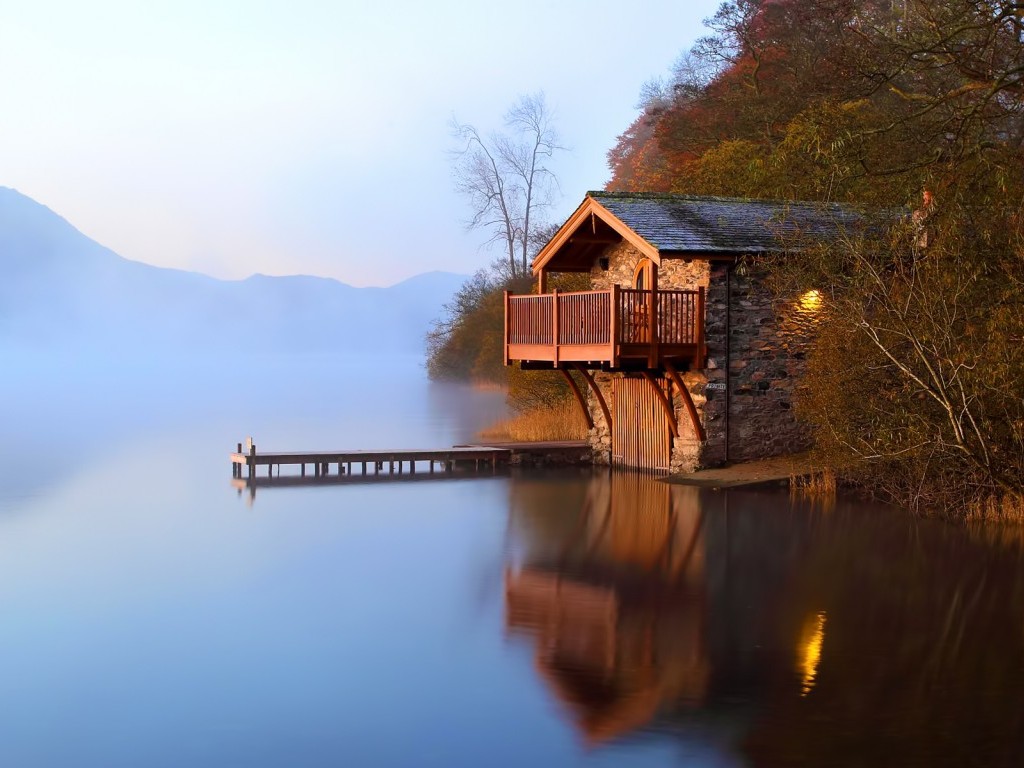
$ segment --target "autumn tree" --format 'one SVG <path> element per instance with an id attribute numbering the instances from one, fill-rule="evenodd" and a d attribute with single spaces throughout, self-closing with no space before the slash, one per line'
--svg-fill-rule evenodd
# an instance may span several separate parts
<path id="1" fill-rule="evenodd" d="M 1020 147 L 1024 137 L 1022 106 L 1022 4 L 971 0 L 731 0 L 708 23 L 710 32 L 687 54 L 714 75 L 694 78 L 686 71 L 674 74 L 666 98 L 650 100 L 640 118 L 609 153 L 612 189 L 637 187 L 632 179 L 650 180 L 652 191 L 729 194 L 728 179 L 736 180 L 736 194 L 775 197 L 901 204 L 915 197 L 928 179 L 967 159 L 982 171 L 981 159 L 995 148 Z M 741 142 L 750 163 L 740 168 L 736 142 Z M 714 173 L 717 159 L 725 160 L 729 173 Z"/>

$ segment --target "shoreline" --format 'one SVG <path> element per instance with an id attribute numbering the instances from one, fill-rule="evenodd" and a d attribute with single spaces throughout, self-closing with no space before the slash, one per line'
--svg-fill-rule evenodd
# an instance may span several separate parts
<path id="1" fill-rule="evenodd" d="M 802 453 L 744 462 L 735 463 L 727 466 L 665 476 L 661 478 L 664 482 L 710 489 L 719 489 L 773 485 L 784 485 L 789 486 L 791 478 L 809 476 L 820 469 L 811 462 L 809 454 Z"/>

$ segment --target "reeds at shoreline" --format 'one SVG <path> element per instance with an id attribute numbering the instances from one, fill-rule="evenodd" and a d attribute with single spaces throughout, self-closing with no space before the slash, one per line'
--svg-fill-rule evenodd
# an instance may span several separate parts
<path id="1" fill-rule="evenodd" d="M 575 402 L 568 400 L 551 406 L 530 410 L 498 422 L 479 432 L 482 439 L 532 442 L 564 440 L 585 440 L 588 435 L 588 429 Z"/>
<path id="2" fill-rule="evenodd" d="M 965 509 L 964 519 L 970 523 L 1001 523 L 1024 524 L 1024 494 L 1012 493 L 1007 493 L 1000 495 L 991 495 L 981 499 L 969 502 Z"/>
<path id="3" fill-rule="evenodd" d="M 825 469 L 820 471 L 802 475 L 791 475 L 789 481 L 790 494 L 793 499 L 800 498 L 821 506 L 825 509 L 830 509 L 835 505 L 838 484 L 837 477 L 834 471 L 830 469 Z"/>

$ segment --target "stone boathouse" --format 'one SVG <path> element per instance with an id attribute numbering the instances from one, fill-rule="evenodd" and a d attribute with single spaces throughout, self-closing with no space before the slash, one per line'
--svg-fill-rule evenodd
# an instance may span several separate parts
<path id="1" fill-rule="evenodd" d="M 858 223 L 856 215 L 840 206 L 656 194 L 591 192 L 535 258 L 532 268 L 538 282 L 535 295 L 506 295 L 504 361 L 528 369 L 558 369 L 566 376 L 586 414 L 596 462 L 661 472 L 679 472 L 784 454 L 808 448 L 808 436 L 791 409 L 820 299 L 814 291 L 780 304 L 766 286 L 759 259 L 810 239 L 831 238 Z M 592 291 L 547 292 L 548 275 L 569 272 L 589 274 Z M 575 371 L 588 388 L 585 395 L 569 375 Z"/>

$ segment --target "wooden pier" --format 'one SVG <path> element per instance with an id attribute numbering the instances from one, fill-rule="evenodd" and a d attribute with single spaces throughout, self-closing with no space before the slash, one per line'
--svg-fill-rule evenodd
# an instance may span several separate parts
<path id="1" fill-rule="evenodd" d="M 467 446 L 444 449 L 394 449 L 259 453 L 251 440 L 244 452 L 242 444 L 238 444 L 238 450 L 230 455 L 233 477 L 242 478 L 244 474 L 251 480 L 257 479 L 262 467 L 266 468 L 265 477 L 274 477 L 275 466 L 280 477 L 282 466 L 299 467 L 298 478 L 310 477 L 323 478 L 331 476 L 358 476 L 401 475 L 406 472 L 414 476 L 418 471 L 433 474 L 438 471 L 451 474 L 456 468 L 471 468 L 478 472 L 483 468 L 495 471 L 500 463 L 508 463 L 512 450 L 505 447 Z"/>
<path id="2" fill-rule="evenodd" d="M 589 464 L 592 456 L 589 443 L 581 441 L 499 443 L 495 445 L 459 445 L 445 449 L 389 449 L 258 453 L 251 437 L 244 446 L 238 443 L 237 451 L 230 454 L 232 469 L 232 485 L 240 494 L 247 489 L 251 505 L 254 501 L 257 488 L 315 486 L 426 480 L 493 475 L 506 471 L 510 464 Z M 282 474 L 281 467 L 290 467 L 292 471 Z"/>

